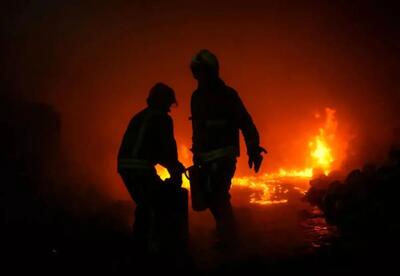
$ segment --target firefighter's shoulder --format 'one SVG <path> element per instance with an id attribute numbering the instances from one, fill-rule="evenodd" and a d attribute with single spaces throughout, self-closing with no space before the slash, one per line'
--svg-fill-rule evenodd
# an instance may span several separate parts
<path id="1" fill-rule="evenodd" d="M 199 89 L 195 89 L 197 90 L 194 90 L 191 96 L 191 100 L 195 99 L 199 96 L 200 92 L 199 94 Z"/>
<path id="2" fill-rule="evenodd" d="M 237 90 L 232 87 L 225 84 L 223 86 L 223 91 L 229 95 L 230 96 L 238 96 L 238 94 Z"/>
<path id="3" fill-rule="evenodd" d="M 128 125 L 128 129 L 135 128 L 136 128 L 139 123 L 140 125 L 143 119 L 143 116 L 145 112 L 145 110 L 142 110 L 132 116 L 130 120 Z"/>
<path id="4" fill-rule="evenodd" d="M 142 109 L 142 110 L 138 112 L 132 116 L 131 121 L 140 120 L 141 120 L 142 117 L 146 114 L 147 110 L 148 109 Z"/>
<path id="5" fill-rule="evenodd" d="M 229 86 L 225 85 L 223 90 L 226 96 L 226 97 L 230 98 L 234 100 L 240 99 L 239 92 L 238 94 L 237 90 Z"/>

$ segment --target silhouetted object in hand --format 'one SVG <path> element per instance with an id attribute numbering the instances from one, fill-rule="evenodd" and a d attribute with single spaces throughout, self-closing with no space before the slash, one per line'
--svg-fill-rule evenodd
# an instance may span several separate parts
<path id="1" fill-rule="evenodd" d="M 198 88 L 192 93 L 191 104 L 191 116 L 193 131 L 193 142 L 192 146 L 194 166 L 189 172 L 191 176 L 191 183 L 192 205 L 194 210 L 202 210 L 209 208 L 216 221 L 218 238 L 224 244 L 229 245 L 236 240 L 236 229 L 234 216 L 231 205 L 229 192 L 231 184 L 231 180 L 234 175 L 236 167 L 236 159 L 239 155 L 239 129 L 243 133 L 247 147 L 247 152 L 249 159 L 249 167 L 258 172 L 262 162 L 262 153 L 266 153 L 266 150 L 259 146 L 259 134 L 250 115 L 247 111 L 237 92 L 222 81 L 219 76 L 219 64 L 216 56 L 207 50 L 202 50 L 192 58 L 191 69 L 194 77 L 198 82 Z"/>
<path id="2" fill-rule="evenodd" d="M 149 252 L 158 252 L 164 249 L 176 249 L 185 245 L 188 233 L 187 226 L 187 191 L 181 187 L 184 167 L 178 160 L 177 147 L 173 132 L 173 122 L 168 113 L 172 104 L 176 103 L 174 91 L 165 84 L 158 83 L 151 90 L 147 99 L 148 107 L 136 114 L 130 122 L 122 140 L 118 156 L 118 170 L 132 198 L 136 202 L 135 220 L 133 228 L 135 242 L 138 247 Z M 171 178 L 163 182 L 157 174 L 155 167 L 157 163 L 167 168 Z M 170 242 L 176 242 L 173 247 Z"/>

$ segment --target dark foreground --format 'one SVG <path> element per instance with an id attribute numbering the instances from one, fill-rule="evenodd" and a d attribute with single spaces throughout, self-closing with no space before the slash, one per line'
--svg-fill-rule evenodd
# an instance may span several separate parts
<path id="1" fill-rule="evenodd" d="M 400 245 L 397 229 L 381 229 L 375 227 L 354 233 L 341 234 L 334 228 L 327 225 L 319 212 L 300 200 L 302 195 L 292 191 L 287 204 L 268 205 L 264 206 L 245 203 L 248 191 L 236 188 L 233 192 L 235 208 L 240 228 L 241 245 L 237 252 L 219 250 L 213 247 L 213 223 L 211 215 L 206 212 L 200 213 L 190 213 L 190 243 L 187 252 L 180 254 L 170 254 L 155 256 L 145 256 L 139 252 L 135 252 L 130 236 L 130 229 L 133 206 L 131 202 L 116 202 L 88 216 L 77 217 L 65 212 L 56 212 L 46 205 L 21 212 L 25 212 L 26 219 L 10 225 L 11 218 L 7 218 L 8 226 L 2 236 L 2 269 L 14 273 L 19 272 L 54 274 L 91 273 L 123 273 L 136 275 L 157 273 L 214 274 L 237 273 L 244 275 L 259 273 L 267 275 L 290 274 L 327 275 L 342 275 L 390 271 L 394 274 L 398 271 L 397 258 L 397 251 Z"/>

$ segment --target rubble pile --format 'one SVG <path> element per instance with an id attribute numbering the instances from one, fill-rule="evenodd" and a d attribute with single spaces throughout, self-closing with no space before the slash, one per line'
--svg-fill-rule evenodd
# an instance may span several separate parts
<path id="1" fill-rule="evenodd" d="M 375 227 L 395 227 L 400 224 L 395 218 L 400 208 L 398 201 L 400 194 L 400 150 L 391 150 L 387 164 L 380 166 L 366 165 L 361 169 L 357 169 L 350 172 L 344 180 L 340 181 L 335 179 L 335 174 L 331 174 L 327 176 L 320 176 L 310 181 L 310 188 L 304 198 L 323 212 L 327 222 L 343 230 L 356 229 L 367 227 L 372 230 Z"/>

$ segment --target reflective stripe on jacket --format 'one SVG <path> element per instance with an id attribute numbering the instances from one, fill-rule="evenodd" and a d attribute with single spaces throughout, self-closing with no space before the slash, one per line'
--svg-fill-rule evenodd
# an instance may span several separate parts
<path id="1" fill-rule="evenodd" d="M 221 148 L 207 152 L 203 153 L 198 153 L 197 156 L 199 161 L 203 163 L 213 161 L 217 159 L 223 158 L 226 157 L 232 158 L 236 158 L 238 153 L 238 148 L 234 146 L 228 146 L 230 147 Z"/>
<path id="2" fill-rule="evenodd" d="M 118 159 L 118 169 L 154 169 L 154 166 L 151 164 L 146 160 L 144 160 L 131 158 L 129 159 Z"/>

